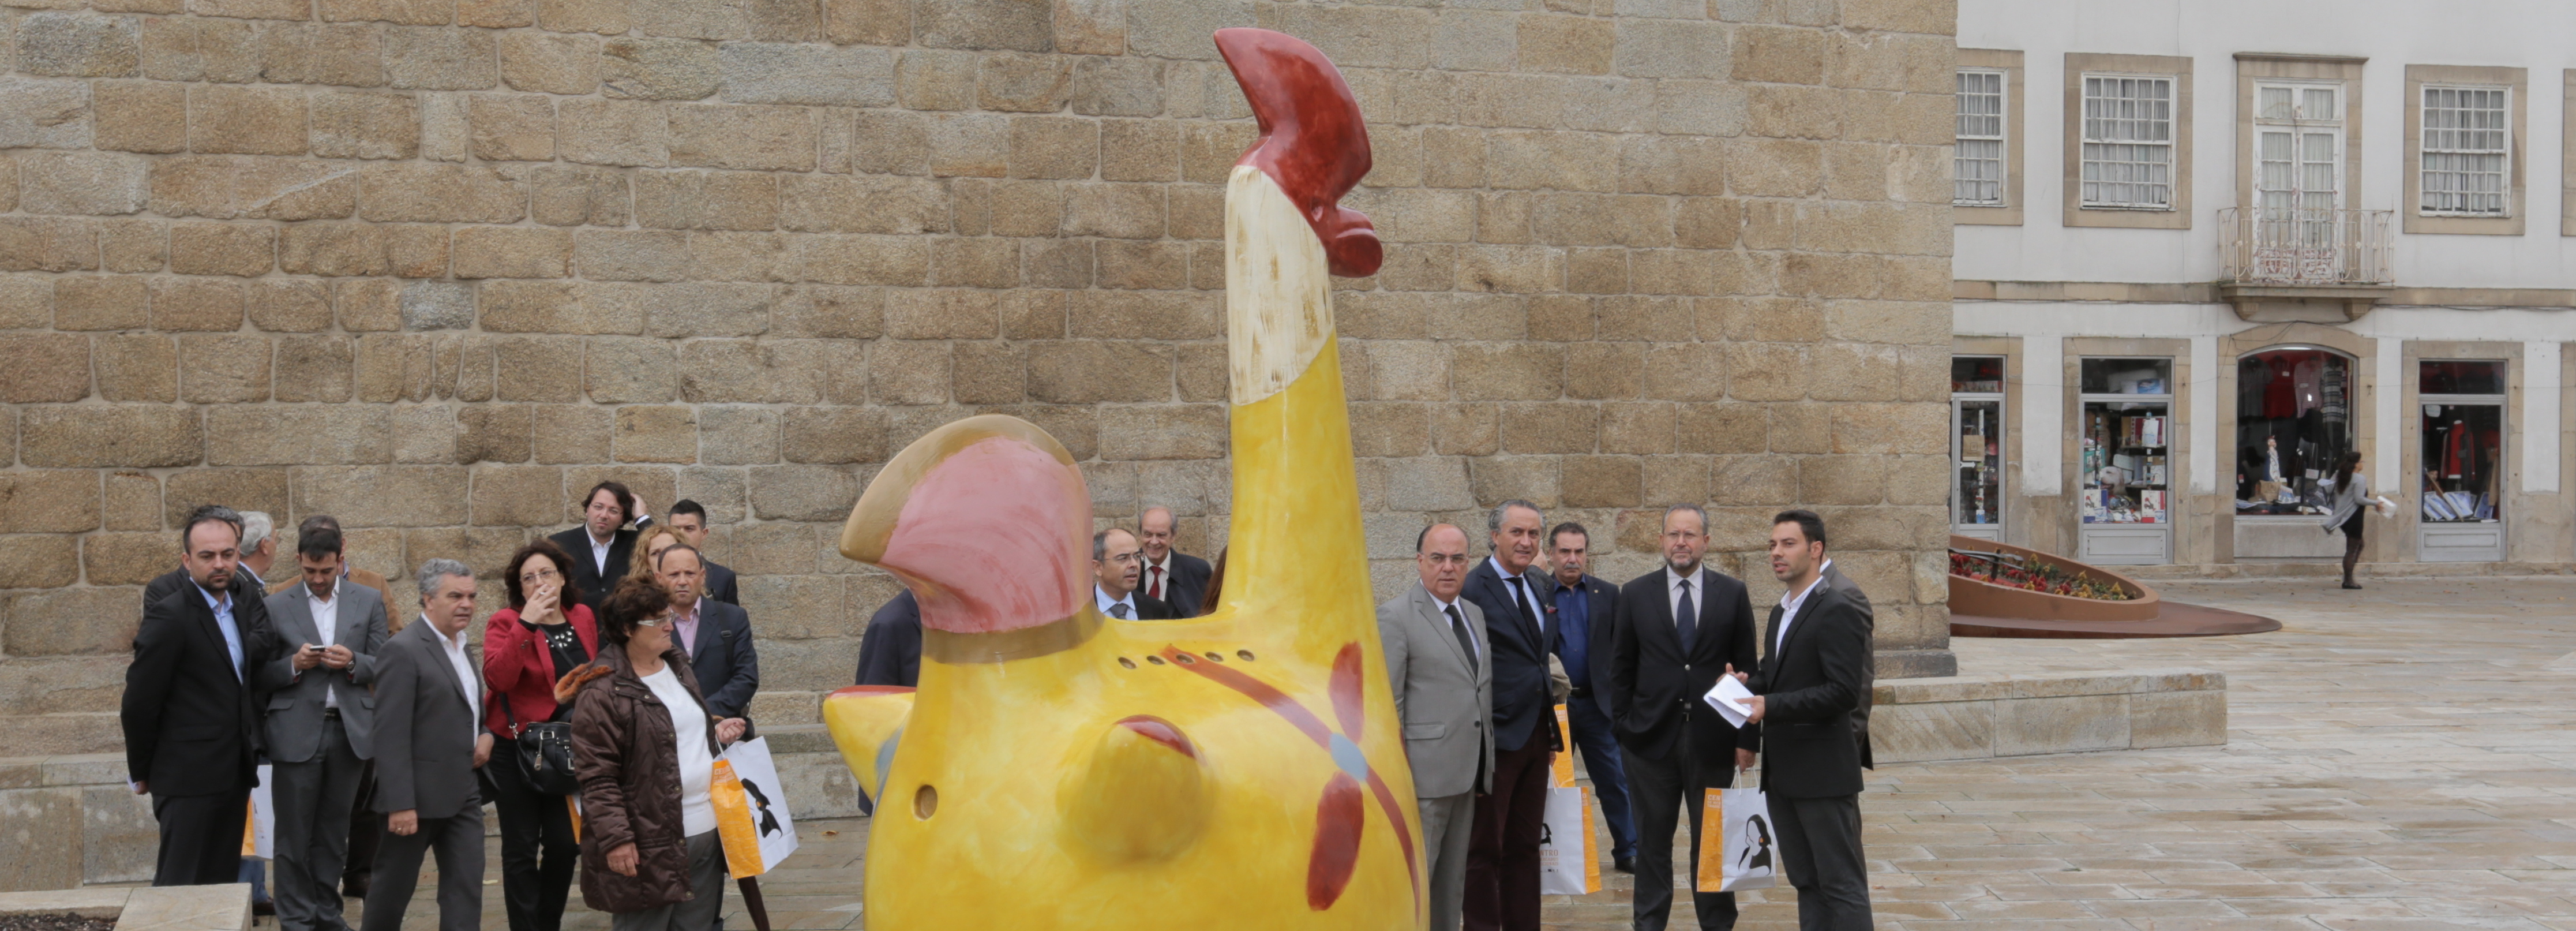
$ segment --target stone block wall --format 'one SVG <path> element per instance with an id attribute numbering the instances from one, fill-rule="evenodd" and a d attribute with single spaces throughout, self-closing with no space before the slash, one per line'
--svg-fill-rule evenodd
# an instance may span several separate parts
<path id="1" fill-rule="evenodd" d="M 1046 426 L 1082 458 L 1104 523 L 1167 503 L 1193 552 L 1222 539 L 1228 506 L 1220 180 L 1255 130 L 1208 34 L 1220 26 L 1264 25 L 1312 40 L 1341 64 L 1371 121 L 1377 168 L 1348 203 L 1373 215 L 1389 246 L 1385 269 L 1339 292 L 1341 336 L 1381 594 L 1405 583 L 1416 529 L 1522 496 L 1591 526 L 1612 579 L 1650 569 L 1659 504 L 1710 504 L 1723 565 L 1775 593 L 1757 556 L 1772 510 L 1805 503 L 1834 519 L 1838 559 L 1877 599 L 1887 672 L 1948 672 L 1943 576 L 1952 21 L 1948 0 L 1478 0 L 1391 5 L 1185 0 L 0 0 L 0 613 L 0 740 L 26 755 L 107 749 L 140 583 L 175 563 L 174 517 L 200 502 L 343 520 L 358 564 L 393 576 L 431 556 L 459 557 L 488 572 L 529 536 L 571 525 L 582 489 L 611 476 L 635 485 L 658 512 L 679 496 L 707 503 L 762 638 L 768 715 L 810 719 L 813 693 L 848 682 L 862 622 L 893 586 L 831 552 L 837 525 L 877 464 L 913 437 L 973 411 L 1008 411 Z"/>

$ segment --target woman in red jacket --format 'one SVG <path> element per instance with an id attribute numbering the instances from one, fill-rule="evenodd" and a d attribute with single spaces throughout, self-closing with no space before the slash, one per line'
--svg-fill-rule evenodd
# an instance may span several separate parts
<path id="1" fill-rule="evenodd" d="M 566 569 L 571 559 L 553 542 L 541 538 L 514 552 L 504 577 L 510 607 L 489 617 L 484 642 L 487 725 L 501 744 L 492 765 L 485 767 L 498 809 L 504 903 L 511 931 L 558 931 L 579 853 L 572 825 L 569 796 L 541 793 L 519 761 L 514 742 L 526 724 L 570 720 L 571 705 L 555 702 L 555 683 L 597 654 L 598 633 L 594 618 Z"/>

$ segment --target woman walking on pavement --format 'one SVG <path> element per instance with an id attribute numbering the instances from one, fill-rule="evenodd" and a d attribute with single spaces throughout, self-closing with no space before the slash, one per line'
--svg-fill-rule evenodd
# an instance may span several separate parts
<path id="1" fill-rule="evenodd" d="M 2367 477 L 2357 470 L 2363 455 L 2357 451 L 2347 451 L 2338 458 L 2332 473 L 2325 483 L 2332 497 L 2333 509 L 2321 527 L 2328 534 L 2340 530 L 2345 536 L 2345 550 L 2342 559 L 2342 589 L 2362 589 L 2353 576 L 2363 548 L 2364 513 L 2371 509 L 2372 502 L 2366 497 Z"/>

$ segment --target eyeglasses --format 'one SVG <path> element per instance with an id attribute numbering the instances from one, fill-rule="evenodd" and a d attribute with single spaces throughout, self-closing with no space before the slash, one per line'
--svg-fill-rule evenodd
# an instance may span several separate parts
<path id="1" fill-rule="evenodd" d="M 544 579 L 560 577 L 560 573 L 553 569 L 549 568 L 521 574 L 520 579 L 524 584 L 536 584 Z"/>
<path id="2" fill-rule="evenodd" d="M 667 616 L 647 619 L 642 619 L 635 622 L 637 626 L 642 627 L 660 628 L 668 622 L 669 618 Z"/>
<path id="3" fill-rule="evenodd" d="M 1421 558 L 1430 562 L 1435 565 L 1447 565 L 1462 566 L 1467 565 L 1470 561 L 1469 557 L 1464 554 L 1445 555 L 1441 554 L 1422 554 Z"/>

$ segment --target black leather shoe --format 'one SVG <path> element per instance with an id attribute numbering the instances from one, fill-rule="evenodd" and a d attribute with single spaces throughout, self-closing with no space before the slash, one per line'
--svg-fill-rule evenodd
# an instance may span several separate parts
<path id="1" fill-rule="evenodd" d="M 1618 872 L 1632 874 L 1636 872 L 1634 857 L 1616 857 L 1614 861 L 1614 869 Z"/>
<path id="2" fill-rule="evenodd" d="M 364 900 L 367 894 L 368 888 L 366 884 L 362 883 L 344 881 L 341 891 L 342 897 Z"/>
<path id="3" fill-rule="evenodd" d="M 272 916 L 276 913 L 273 901 L 255 901 L 252 905 L 252 913 L 256 916 Z"/>

